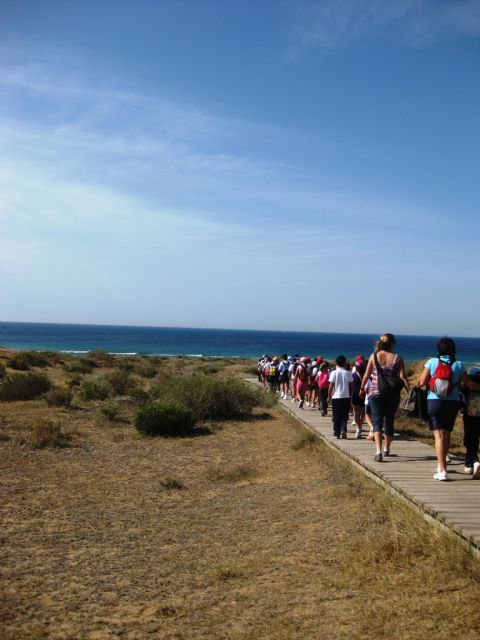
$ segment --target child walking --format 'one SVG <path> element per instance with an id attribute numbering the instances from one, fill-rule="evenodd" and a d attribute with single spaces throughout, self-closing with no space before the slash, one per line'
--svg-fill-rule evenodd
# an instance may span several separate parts
<path id="1" fill-rule="evenodd" d="M 347 437 L 347 426 L 349 417 L 352 388 L 353 384 L 352 373 L 346 369 L 347 360 L 342 354 L 336 358 L 336 369 L 330 374 L 329 385 L 328 400 L 332 407 L 333 436 L 338 439 Z"/>

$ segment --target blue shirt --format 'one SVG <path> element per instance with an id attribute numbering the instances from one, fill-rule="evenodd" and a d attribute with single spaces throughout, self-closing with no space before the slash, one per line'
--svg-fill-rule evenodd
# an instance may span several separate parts
<path id="1" fill-rule="evenodd" d="M 464 367 L 461 361 L 455 361 L 452 366 L 452 384 L 456 385 L 448 397 L 440 397 L 431 391 L 429 390 L 427 398 L 428 399 L 451 401 L 460 401 L 460 396 L 458 384 L 464 371 Z M 433 377 L 439 362 L 439 358 L 435 357 L 428 360 L 425 364 L 425 368 L 429 370 L 431 378 Z M 442 360 L 448 363 L 450 359 L 442 356 Z"/>

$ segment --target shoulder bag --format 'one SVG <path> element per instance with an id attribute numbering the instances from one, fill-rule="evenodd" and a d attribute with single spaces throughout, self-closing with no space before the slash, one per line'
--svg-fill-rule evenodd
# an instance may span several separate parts
<path id="1" fill-rule="evenodd" d="M 381 366 L 378 361 L 377 354 L 374 352 L 374 359 L 378 377 L 378 384 L 380 396 L 399 397 L 401 392 L 404 387 L 404 383 L 402 379 L 397 376 L 394 376 L 385 374 Z"/>

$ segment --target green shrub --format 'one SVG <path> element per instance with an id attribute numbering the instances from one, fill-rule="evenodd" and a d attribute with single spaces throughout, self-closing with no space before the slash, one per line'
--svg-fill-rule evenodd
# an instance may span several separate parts
<path id="1" fill-rule="evenodd" d="M 6 377 L 0 387 L 0 400 L 7 401 L 26 400 L 30 400 L 38 397 L 50 390 L 52 385 L 46 374 L 33 372 L 31 373 L 15 373 Z"/>
<path id="2" fill-rule="evenodd" d="M 94 366 L 101 367 L 109 367 L 113 366 L 115 360 L 114 356 L 109 353 L 103 349 L 98 349 L 91 351 L 87 354 L 87 358 L 92 362 Z"/>
<path id="3" fill-rule="evenodd" d="M 234 377 L 224 378 L 215 378 L 200 374 L 188 376 L 166 377 L 152 388 L 152 396 L 168 401 L 177 401 L 191 410 L 198 421 L 219 420 L 224 420 L 248 415 L 254 407 L 270 404 L 265 394 L 258 389 L 248 386 L 242 381 Z"/>
<path id="4" fill-rule="evenodd" d="M 5 378 L 6 374 L 6 370 L 5 366 L 1 363 L 0 364 L 0 380 L 2 380 Z"/>
<path id="5" fill-rule="evenodd" d="M 159 367 L 152 361 L 146 359 L 142 359 L 142 360 L 138 362 L 135 368 L 135 372 L 142 377 L 150 379 L 155 377 L 159 370 Z"/>
<path id="6" fill-rule="evenodd" d="M 81 398 L 85 400 L 103 400 L 110 396 L 110 389 L 104 382 L 95 380 L 89 381 L 84 381 L 80 387 L 79 393 Z"/>
<path id="7" fill-rule="evenodd" d="M 146 435 L 155 436 L 176 436 L 184 434 L 193 428 L 195 424 L 195 419 L 192 411 L 185 407 L 168 402 L 159 402 L 147 405 L 138 410 L 134 419 L 134 424 L 138 431 Z"/>
<path id="8" fill-rule="evenodd" d="M 54 387 L 44 395 L 44 397 L 49 407 L 50 406 L 60 406 L 69 407 L 71 403 L 73 394 L 70 388 L 64 387 Z"/>
<path id="9" fill-rule="evenodd" d="M 133 385 L 132 381 L 128 372 L 128 371 L 117 369 L 112 371 L 105 375 L 105 379 L 106 383 L 110 388 L 114 395 L 126 395 Z"/>
<path id="10" fill-rule="evenodd" d="M 21 371 L 25 371 L 29 370 L 31 366 L 40 367 L 44 368 L 48 366 L 48 362 L 40 353 L 33 351 L 23 351 L 18 353 L 11 359 L 9 363 L 9 367 L 15 370 Z"/>
<path id="11" fill-rule="evenodd" d="M 148 393 L 142 389 L 135 387 L 130 390 L 129 395 L 131 402 L 136 405 L 142 406 L 150 402 L 150 397 Z"/>
<path id="12" fill-rule="evenodd" d="M 109 421 L 114 421 L 118 419 L 120 413 L 119 408 L 119 407 L 113 404 L 109 404 L 109 405 L 102 407 L 101 410 L 102 415 Z"/>
<path id="13" fill-rule="evenodd" d="M 86 374 L 91 373 L 94 367 L 94 363 L 86 358 L 75 358 L 70 362 L 65 365 L 65 371 L 72 373 Z"/>
<path id="14" fill-rule="evenodd" d="M 126 358 L 122 356 L 122 359 L 118 361 L 117 366 L 118 369 L 124 371 L 131 373 L 135 370 L 135 365 L 131 360 Z"/>
<path id="15" fill-rule="evenodd" d="M 71 388 L 80 386 L 82 382 L 82 378 L 81 375 L 77 374 L 72 374 L 74 375 L 70 376 L 67 382 L 68 386 Z"/>

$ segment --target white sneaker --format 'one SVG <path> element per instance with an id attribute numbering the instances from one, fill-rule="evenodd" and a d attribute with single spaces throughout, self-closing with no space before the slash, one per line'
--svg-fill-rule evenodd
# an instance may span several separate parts
<path id="1" fill-rule="evenodd" d="M 435 480 L 442 481 L 447 481 L 448 477 L 448 475 L 446 471 L 442 471 L 444 472 L 438 472 L 433 475 L 433 477 Z"/>
<path id="2" fill-rule="evenodd" d="M 475 462 L 473 466 L 473 479 L 480 479 L 480 464 L 479 462 Z"/>
<path id="3" fill-rule="evenodd" d="M 472 475 L 473 473 L 473 467 L 471 466 L 465 466 L 464 469 L 464 473 L 468 475 Z"/>
<path id="4" fill-rule="evenodd" d="M 361 439 L 362 433 L 362 431 L 357 429 L 356 432 L 356 436 L 355 434 L 356 439 Z"/>
<path id="5" fill-rule="evenodd" d="M 451 463 L 452 461 L 451 456 L 448 454 L 447 453 L 446 459 L 446 463 Z"/>

